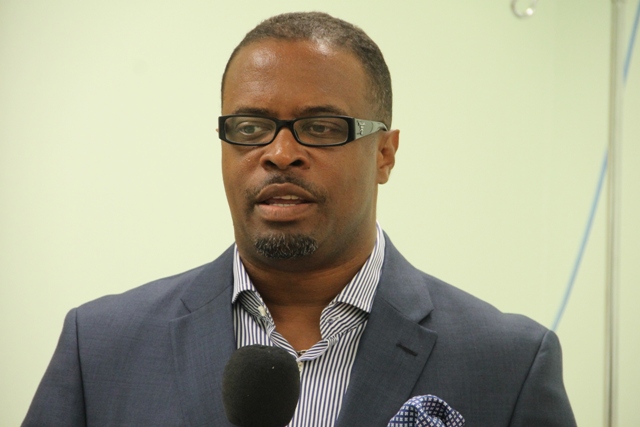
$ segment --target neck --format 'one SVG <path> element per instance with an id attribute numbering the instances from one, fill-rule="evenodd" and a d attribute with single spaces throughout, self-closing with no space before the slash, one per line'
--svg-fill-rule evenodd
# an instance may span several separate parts
<path id="1" fill-rule="evenodd" d="M 289 260 L 273 264 L 253 263 L 251 258 L 241 257 L 246 270 L 272 315 L 278 332 L 297 350 L 306 350 L 321 339 L 320 326 L 320 318 L 322 311 L 345 287 L 362 267 L 370 255 L 375 243 L 375 239 L 356 255 L 325 268 L 301 269 L 300 265 L 314 265 L 305 259 Z"/>
<path id="2" fill-rule="evenodd" d="M 325 307 L 344 288 L 360 269 L 370 255 L 372 248 L 365 254 L 348 260 L 340 266 L 311 270 L 286 269 L 262 265 L 257 266 L 241 256 L 243 263 L 254 285 L 267 305 L 273 304 L 288 306 L 320 306 Z M 299 263 L 306 262 L 299 259 Z"/>

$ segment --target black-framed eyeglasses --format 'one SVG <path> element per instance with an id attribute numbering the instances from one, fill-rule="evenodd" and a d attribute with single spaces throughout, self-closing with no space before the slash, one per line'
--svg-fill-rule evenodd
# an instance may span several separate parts
<path id="1" fill-rule="evenodd" d="M 322 147 L 343 145 L 381 130 L 387 131 L 386 125 L 381 122 L 366 120 L 345 116 L 319 116 L 299 118 L 291 120 L 280 120 L 275 118 L 253 115 L 227 115 L 219 117 L 219 124 L 218 129 L 220 139 L 231 144 L 250 146 L 263 146 L 271 143 L 283 127 L 289 128 L 297 142 L 306 146 Z"/>

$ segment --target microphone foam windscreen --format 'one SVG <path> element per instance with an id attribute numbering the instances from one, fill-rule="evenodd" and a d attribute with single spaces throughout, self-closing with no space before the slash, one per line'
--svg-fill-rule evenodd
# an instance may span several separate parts
<path id="1" fill-rule="evenodd" d="M 278 347 L 255 345 L 242 347 L 235 351 L 225 367 L 222 386 L 223 402 L 227 418 L 233 424 L 240 427 L 284 427 L 291 421 L 298 402 L 300 389 L 300 374 L 295 358 L 285 350 Z"/>

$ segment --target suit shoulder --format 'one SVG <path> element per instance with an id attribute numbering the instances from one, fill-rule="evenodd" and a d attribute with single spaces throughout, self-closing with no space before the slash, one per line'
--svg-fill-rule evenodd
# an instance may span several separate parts
<path id="1" fill-rule="evenodd" d="M 430 314 L 425 325 L 450 335 L 463 337 L 467 340 L 472 340 L 478 343 L 482 342 L 495 345 L 508 343 L 511 348 L 518 347 L 527 347 L 531 351 L 536 351 L 542 341 L 549 331 L 547 328 L 530 318 L 521 314 L 505 313 L 499 310 L 494 306 L 456 287 L 422 272 L 434 308 Z"/>
<path id="2" fill-rule="evenodd" d="M 118 318 L 134 319 L 138 318 L 155 319 L 162 321 L 173 319 L 189 312 L 193 307 L 187 307 L 185 301 L 196 299 L 203 304 L 219 295 L 232 282 L 229 264 L 229 249 L 219 258 L 212 262 L 179 274 L 153 281 L 120 294 L 108 295 L 86 303 L 77 308 L 78 321 L 88 319 L 112 319 L 116 322 Z"/>
<path id="3" fill-rule="evenodd" d="M 532 339 L 539 342 L 548 330 L 538 323 L 523 315 L 503 313 L 492 305 L 460 289 L 418 269 L 406 260 L 387 238 L 387 243 L 381 280 L 378 292 L 381 298 L 388 302 L 398 311 L 408 318 L 437 331 L 441 335 L 457 335 L 473 341 L 473 337 L 492 337 L 496 339 Z"/>
<path id="4" fill-rule="evenodd" d="M 164 278 L 158 279 L 119 294 L 107 295 L 81 305 L 78 309 L 79 313 L 91 312 L 96 314 L 102 311 L 111 312 L 118 312 L 129 308 L 133 308 L 138 311 L 146 308 L 150 308 L 158 304 L 166 305 L 175 300 L 179 301 L 182 290 L 200 273 L 205 266 L 202 266 L 183 273 Z"/>

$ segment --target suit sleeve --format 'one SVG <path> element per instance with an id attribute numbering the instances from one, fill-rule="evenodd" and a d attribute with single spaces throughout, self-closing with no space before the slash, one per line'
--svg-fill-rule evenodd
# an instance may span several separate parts
<path id="1" fill-rule="evenodd" d="M 512 417 L 510 427 L 540 426 L 555 427 L 566 427 L 577 426 L 564 386 L 562 376 L 562 355 L 559 341 L 555 333 L 551 331 L 547 331 L 542 340 L 540 347 L 532 364 L 529 372 L 520 392 Z"/>
<path id="2" fill-rule="evenodd" d="M 67 314 L 62 333 L 52 359 L 38 388 L 25 419 L 21 427 L 31 427 L 64 426 L 77 427 L 86 426 L 85 406 L 82 381 L 82 375 L 79 358 L 76 317 L 76 310 L 74 309 Z"/>

